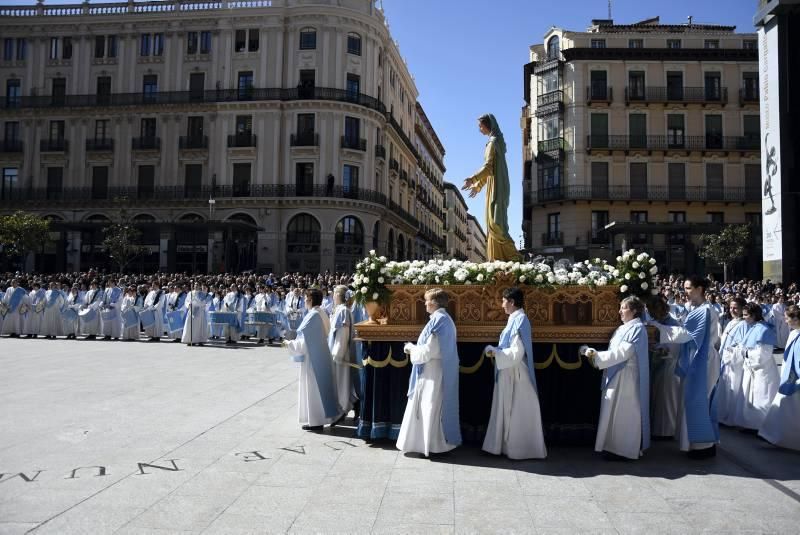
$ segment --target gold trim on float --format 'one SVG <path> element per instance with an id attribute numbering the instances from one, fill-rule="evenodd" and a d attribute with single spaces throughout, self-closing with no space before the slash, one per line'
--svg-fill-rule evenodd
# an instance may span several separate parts
<path id="1" fill-rule="evenodd" d="M 479 359 L 475 365 L 467 367 L 463 366 L 459 366 L 459 370 L 461 374 L 474 374 L 480 369 L 484 362 L 487 356 L 485 351 L 483 351 Z"/>
<path id="2" fill-rule="evenodd" d="M 396 368 L 402 368 L 408 365 L 409 361 L 409 356 L 406 354 L 404 360 L 400 361 L 396 361 L 392 359 L 392 349 L 390 346 L 388 356 L 384 360 L 380 361 L 375 360 L 371 357 L 367 356 L 367 358 L 362 360 L 362 364 L 364 367 L 369 366 L 376 368 L 383 368 L 390 364 Z"/>

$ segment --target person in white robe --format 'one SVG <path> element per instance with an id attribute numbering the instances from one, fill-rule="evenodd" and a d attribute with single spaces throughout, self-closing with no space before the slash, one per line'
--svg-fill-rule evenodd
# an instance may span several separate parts
<path id="1" fill-rule="evenodd" d="M 595 447 L 595 451 L 609 453 L 615 456 L 637 460 L 650 445 L 649 409 L 649 356 L 647 331 L 643 322 L 644 304 L 637 296 L 628 296 L 621 301 L 619 313 L 623 324 L 615 332 L 611 339 L 608 350 L 600 351 L 593 348 L 586 348 L 582 351 L 598 369 L 604 370 L 602 382 L 602 395 Z"/>
<path id="2" fill-rule="evenodd" d="M 221 310 L 224 298 L 224 294 L 220 286 L 220 289 L 214 292 L 213 296 L 208 305 L 209 318 L 210 320 L 210 312 L 218 311 Z M 209 324 L 210 340 L 217 340 L 223 338 L 225 334 L 223 325 L 217 324 Z"/>
<path id="3" fill-rule="evenodd" d="M 426 456 L 451 451 L 462 443 L 459 415 L 459 362 L 457 346 L 457 332 L 454 322 L 447 312 L 449 297 L 443 289 L 434 288 L 425 292 L 425 306 L 430 318 L 415 344 L 409 342 L 403 347 L 413 366 L 409 386 L 408 399 L 397 441 L 397 449 L 407 453 L 419 453 Z"/>
<path id="4" fill-rule="evenodd" d="M 718 350 L 720 330 L 718 313 L 705 300 L 705 290 L 709 283 L 700 276 L 690 276 L 684 282 L 684 289 L 689 300 L 689 311 L 682 326 L 665 326 L 652 319 L 650 324 L 659 329 L 662 343 L 682 344 L 681 351 L 676 369 L 676 375 L 681 378 L 681 392 L 679 412 L 678 440 L 682 451 L 686 451 L 688 456 L 693 459 L 701 459 L 716 456 L 716 445 L 719 441 L 719 431 L 714 394 L 719 379 L 720 359 Z"/>
<path id="5" fill-rule="evenodd" d="M 732 418 L 733 425 L 752 431 L 759 429 L 776 394 L 780 383 L 780 375 L 772 353 L 776 344 L 776 336 L 774 327 L 763 320 L 762 307 L 756 303 L 749 303 L 743 310 L 743 321 L 732 335 L 738 345 L 732 350 L 740 355 L 743 365 L 741 388 L 736 397 Z"/>
<path id="6" fill-rule="evenodd" d="M 109 279 L 103 292 L 101 310 L 100 308 L 101 330 L 104 340 L 118 340 L 122 333 L 122 321 L 119 308 L 119 301 L 123 294 L 122 288 L 118 287 L 116 279 Z"/>
<path id="7" fill-rule="evenodd" d="M 305 308 L 309 311 L 297 329 L 295 339 L 283 342 L 293 360 L 300 363 L 298 386 L 298 419 L 303 430 L 319 431 L 327 424 L 335 424 L 342 416 L 342 410 L 337 401 L 333 369 L 333 361 L 327 342 L 328 333 L 330 328 L 329 319 L 321 307 L 322 295 L 318 289 L 306 289 Z"/>
<path id="8" fill-rule="evenodd" d="M 41 334 L 48 339 L 54 339 L 58 336 L 64 335 L 62 316 L 62 308 L 66 305 L 66 300 L 63 293 L 58 287 L 57 283 L 51 282 L 48 289 L 45 294 L 45 305 L 41 329 Z"/>
<path id="9" fill-rule="evenodd" d="M 138 316 L 137 303 L 137 292 L 135 287 L 131 286 L 126 291 L 125 296 L 121 299 L 120 306 L 120 314 L 123 319 L 123 323 L 121 335 L 121 339 L 127 341 L 138 341 L 140 333 L 140 324 Z M 131 320 L 136 320 L 131 322 L 125 323 L 127 317 Z"/>
<path id="10" fill-rule="evenodd" d="M 800 307 L 791 304 L 784 313 L 784 319 L 791 330 L 786 344 L 778 392 L 773 399 L 759 431 L 760 436 L 776 446 L 800 451 Z"/>
<path id="11" fill-rule="evenodd" d="M 186 317 L 181 342 L 190 346 L 195 345 L 202 346 L 206 343 L 210 336 L 208 319 L 206 309 L 207 299 L 207 295 L 202 289 L 200 283 L 195 283 L 193 291 L 189 292 L 183 305 L 186 311 Z"/>
<path id="12" fill-rule="evenodd" d="M 264 284 L 258 284 L 257 288 L 257 292 L 254 297 L 252 304 L 247 310 L 247 312 L 270 312 L 269 296 L 266 292 L 267 288 Z M 252 326 L 254 327 L 253 332 L 258 341 L 259 344 L 263 344 L 267 338 L 271 338 L 269 335 L 272 325 L 266 325 L 260 324 Z"/>
<path id="13" fill-rule="evenodd" d="M 284 306 L 285 306 L 285 315 L 287 320 L 289 332 L 297 329 L 306 313 L 306 309 L 300 288 L 294 288 L 292 292 L 286 298 Z"/>
<path id="14" fill-rule="evenodd" d="M 720 377 L 716 392 L 717 408 L 719 422 L 724 425 L 733 426 L 737 398 L 741 396 L 743 369 L 744 364 L 741 351 L 737 351 L 732 348 L 739 344 L 732 335 L 743 320 L 742 313 L 747 304 L 743 298 L 736 297 L 731 299 L 729 303 L 729 309 L 732 319 L 726 325 L 721 337 L 720 348 L 721 366 Z"/>
<path id="15" fill-rule="evenodd" d="M 333 302 L 335 306 L 331 320 L 331 327 L 328 338 L 328 343 L 334 363 L 333 370 L 338 402 L 345 416 L 352 409 L 357 398 L 353 382 L 352 370 L 356 363 L 353 323 L 352 315 L 346 303 L 347 286 L 337 286 L 333 293 Z"/>
<path id="16" fill-rule="evenodd" d="M 80 288 L 78 284 L 74 284 L 70 292 L 67 296 L 65 305 L 62 311 L 62 322 L 64 331 L 67 339 L 77 339 L 79 332 L 79 322 L 77 314 L 83 304 L 83 300 L 80 294 Z"/>
<path id="17" fill-rule="evenodd" d="M 164 316 L 164 326 L 167 337 L 172 339 L 173 344 L 182 342 L 183 333 L 182 329 L 186 319 L 183 316 L 185 295 L 180 285 L 174 284 L 169 287 L 171 291 L 167 295 L 165 303 Z M 170 316 L 175 317 L 177 316 L 179 320 L 177 323 L 169 321 Z"/>
<path id="18" fill-rule="evenodd" d="M 7 288 L 0 306 L 0 313 L 3 317 L 2 334 L 14 338 L 18 337 L 23 333 L 24 323 L 24 319 L 30 308 L 30 299 L 28 293 L 24 288 L 20 287 L 18 279 L 13 279 L 10 287 Z"/>
<path id="19" fill-rule="evenodd" d="M 30 309 L 25 316 L 23 327 L 23 333 L 28 338 L 37 338 L 40 333 L 44 313 L 45 303 L 45 296 L 46 290 L 42 288 L 40 282 L 36 281 L 32 284 L 32 289 L 28 295 L 30 303 Z"/>
<path id="20" fill-rule="evenodd" d="M 80 330 L 86 336 L 83 340 L 95 340 L 101 331 L 100 318 L 100 311 L 102 304 L 103 291 L 98 288 L 98 281 L 92 281 L 90 288 L 85 297 L 85 301 L 79 312 Z"/>
<path id="21" fill-rule="evenodd" d="M 142 321 L 142 325 L 145 334 L 149 339 L 150 342 L 159 342 L 164 331 L 163 322 L 163 312 L 165 305 L 165 296 L 158 283 L 154 281 L 151 286 L 150 290 L 145 299 L 142 312 L 152 311 L 154 314 L 154 320 L 151 325 L 146 325 Z"/>
<path id="22" fill-rule="evenodd" d="M 221 304 L 221 310 L 227 312 L 232 312 L 236 314 L 236 321 L 234 325 L 229 324 L 224 326 L 224 336 L 226 339 L 226 345 L 232 345 L 237 343 L 241 338 L 241 320 L 244 309 L 244 300 L 242 294 L 240 293 L 236 284 L 232 284 L 229 291 L 225 296 Z"/>
<path id="23" fill-rule="evenodd" d="M 255 311 L 255 294 L 251 286 L 247 285 L 244 289 L 242 297 L 242 311 L 239 317 L 239 323 L 241 330 L 241 340 L 247 340 L 256 335 L 256 326 L 248 323 L 247 318 L 250 311 Z"/>
<path id="24" fill-rule="evenodd" d="M 490 417 L 482 449 L 487 452 L 496 455 L 504 454 L 510 459 L 544 459 L 547 454 L 544 438 L 534 367 L 532 343 L 532 329 L 524 309 L 524 293 L 518 288 L 508 288 L 503 291 L 502 309 L 509 316 L 506 326 L 501 334 L 498 346 L 486 346 L 484 351 L 486 355 L 494 358 L 495 370 L 495 382 Z"/>
<path id="25" fill-rule="evenodd" d="M 781 294 L 774 299 L 777 301 L 773 304 L 771 313 L 772 319 L 772 323 L 775 328 L 777 341 L 776 342 L 776 348 L 784 349 L 786 346 L 790 329 L 785 319 L 786 304 L 784 296 Z"/>
<path id="26" fill-rule="evenodd" d="M 327 288 L 322 288 L 323 298 L 322 305 L 321 305 L 328 315 L 331 316 L 333 315 L 333 311 L 336 305 L 332 296 L 329 292 Z"/>

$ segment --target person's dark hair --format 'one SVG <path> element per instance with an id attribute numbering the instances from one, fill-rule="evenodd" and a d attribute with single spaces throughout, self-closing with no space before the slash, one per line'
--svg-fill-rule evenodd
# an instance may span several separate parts
<path id="1" fill-rule="evenodd" d="M 502 294 L 502 298 L 503 297 L 510 301 L 513 301 L 515 308 L 524 308 L 524 292 L 520 288 L 516 287 L 511 287 L 505 289 Z"/>
<path id="2" fill-rule="evenodd" d="M 311 298 L 312 307 L 321 306 L 322 302 L 322 292 L 318 289 L 313 288 L 305 290 L 305 297 Z"/>
<path id="3" fill-rule="evenodd" d="M 730 302 L 734 302 L 739 305 L 739 306 L 742 311 L 746 307 L 747 303 L 745 299 L 741 297 L 735 297 L 730 300 Z"/>
<path id="4" fill-rule="evenodd" d="M 627 305 L 630 310 L 634 313 L 634 318 L 641 318 L 644 310 L 644 304 L 640 298 L 636 296 L 628 296 L 621 301 L 621 305 Z"/>
<path id="5" fill-rule="evenodd" d="M 796 305 L 791 305 L 786 308 L 785 314 L 791 319 L 796 320 L 800 320 L 800 306 Z"/>
<path id="6" fill-rule="evenodd" d="M 492 129 L 491 119 L 490 119 L 489 115 L 483 115 L 478 118 L 478 121 L 485 127 L 491 131 Z"/>
<path id="7" fill-rule="evenodd" d="M 693 275 L 686 278 L 686 280 L 690 283 L 693 288 L 702 287 L 704 292 L 709 288 L 709 283 L 705 278 L 698 275 Z"/>
<path id="8" fill-rule="evenodd" d="M 439 308 L 446 308 L 449 303 L 449 295 L 443 290 L 439 288 L 433 288 L 426 291 L 424 295 L 426 299 L 429 299 L 435 302 Z"/>
<path id="9" fill-rule="evenodd" d="M 666 300 L 663 296 L 655 296 L 647 305 L 647 309 L 651 316 L 657 320 L 662 321 L 666 319 L 669 314 L 669 307 Z"/>
<path id="10" fill-rule="evenodd" d="M 749 316 L 755 320 L 753 321 L 763 321 L 763 312 L 761 306 L 757 303 L 749 303 L 745 305 L 744 310 L 746 310 Z"/>

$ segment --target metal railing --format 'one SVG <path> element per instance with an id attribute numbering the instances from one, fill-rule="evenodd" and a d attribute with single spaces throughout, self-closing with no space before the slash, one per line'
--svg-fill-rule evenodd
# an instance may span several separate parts
<path id="1" fill-rule="evenodd" d="M 613 87 L 603 85 L 603 86 L 596 85 L 594 86 L 590 86 L 586 88 L 586 99 L 587 103 L 598 102 L 611 102 L 613 99 Z"/>
<path id="2" fill-rule="evenodd" d="M 541 203 L 553 201 L 570 200 L 625 200 L 640 199 L 650 201 L 711 201 L 734 202 L 761 202 L 761 196 L 758 190 L 740 187 L 726 188 L 687 187 L 681 188 L 662 186 L 650 186 L 646 188 L 634 186 L 606 186 L 574 185 L 554 188 L 540 189 L 535 192 L 537 202 Z"/>
<path id="3" fill-rule="evenodd" d="M 179 141 L 179 149 L 208 149 L 208 136 L 200 135 L 193 135 L 191 136 L 180 136 Z"/>
<path id="4" fill-rule="evenodd" d="M 85 147 L 86 151 L 105 152 L 109 152 L 114 150 L 114 140 L 109 138 L 98 138 L 94 139 L 85 139 Z"/>
<path id="5" fill-rule="evenodd" d="M 69 146 L 68 140 L 64 139 L 44 139 L 40 141 L 40 152 L 65 152 L 68 150 Z"/>
<path id="6" fill-rule="evenodd" d="M 152 136 L 148 136 L 146 137 L 142 137 L 132 138 L 132 150 L 160 150 L 161 146 L 161 141 L 160 137 Z"/>
<path id="7" fill-rule="evenodd" d="M 547 232 L 542 234 L 542 245 L 545 246 L 564 245 L 564 237 L 562 232 Z"/>
<path id="8" fill-rule="evenodd" d="M 319 146 L 319 136 L 312 131 L 307 132 L 299 132 L 290 136 L 290 146 L 302 147 L 313 146 Z"/>
<path id="9" fill-rule="evenodd" d="M 657 135 L 587 135 L 587 150 L 605 149 L 614 150 L 633 150 L 637 149 L 656 150 L 692 150 L 713 151 L 717 150 L 728 151 L 760 151 L 760 141 L 757 135 L 735 136 L 721 136 L 713 134 L 709 134 L 705 136 Z"/>
<path id="10" fill-rule="evenodd" d="M 349 149 L 362 151 L 366 151 L 366 139 L 349 136 L 341 136 L 341 147 Z"/>
<path id="11" fill-rule="evenodd" d="M 376 158 L 386 159 L 386 150 L 384 146 L 380 145 L 376 145 L 375 148 L 375 154 Z"/>
<path id="12" fill-rule="evenodd" d="M 724 87 L 718 88 L 694 87 L 658 87 L 648 86 L 644 88 L 631 88 L 629 85 L 625 90 L 625 98 L 626 102 L 653 102 L 657 103 L 668 102 L 701 103 L 717 103 L 726 104 L 728 101 L 728 89 Z"/>
<path id="13" fill-rule="evenodd" d="M 564 150 L 564 145 L 565 145 L 563 137 L 540 141 L 538 143 L 538 152 L 549 152 L 561 150 Z"/>
<path id="14" fill-rule="evenodd" d="M 228 148 L 247 147 L 256 147 L 257 137 L 256 135 L 249 133 L 251 134 L 238 134 L 228 135 L 227 144 Z"/>
<path id="15" fill-rule="evenodd" d="M 740 105 L 756 103 L 760 103 L 760 91 L 758 87 L 754 87 L 752 88 L 744 88 L 740 89 L 739 94 Z"/>
<path id="16" fill-rule="evenodd" d="M 537 107 L 545 106 L 556 103 L 563 102 L 563 90 L 556 90 L 537 96 Z"/>
<path id="17" fill-rule="evenodd" d="M 22 140 L 16 139 L 7 139 L 0 141 L 0 153 L 19 153 L 23 152 L 24 146 Z"/>

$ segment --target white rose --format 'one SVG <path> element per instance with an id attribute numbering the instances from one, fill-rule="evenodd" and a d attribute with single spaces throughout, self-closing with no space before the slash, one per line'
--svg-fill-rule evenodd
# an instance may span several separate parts
<path id="1" fill-rule="evenodd" d="M 554 275 L 553 274 L 549 274 L 548 273 L 547 278 L 548 283 L 554 283 L 556 279 Z"/>
<path id="2" fill-rule="evenodd" d="M 369 284 L 370 282 L 369 278 L 367 277 L 363 277 L 362 279 L 362 283 L 365 284 Z"/>
<path id="3" fill-rule="evenodd" d="M 612 273 L 614 277 L 619 277 L 620 273 L 618 269 L 614 269 Z"/>
<path id="4" fill-rule="evenodd" d="M 372 256 L 374 256 L 376 253 L 377 252 L 373 249 L 369 251 L 369 254 Z"/>
<path id="5" fill-rule="evenodd" d="M 653 274 L 657 274 L 658 270 L 656 266 L 652 266 L 650 269 L 650 273 Z"/>
<path id="6" fill-rule="evenodd" d="M 377 281 L 379 284 L 383 284 L 385 279 L 382 277 L 378 277 Z"/>
<path id="7" fill-rule="evenodd" d="M 543 276 L 540 274 L 538 274 L 535 278 L 535 282 L 540 283 L 543 281 Z"/>
<path id="8" fill-rule="evenodd" d="M 659 290 L 657 288 L 653 288 L 651 291 L 652 296 L 653 295 L 657 295 L 659 294 Z"/>
<path id="9" fill-rule="evenodd" d="M 632 263 L 632 267 L 635 269 L 639 268 L 640 266 L 639 262 L 635 261 Z"/>
<path id="10" fill-rule="evenodd" d="M 361 293 L 363 294 L 367 294 L 368 290 L 367 287 L 362 287 L 361 289 Z"/>
<path id="11" fill-rule="evenodd" d="M 620 287 L 620 291 L 623 293 L 626 293 L 628 291 L 628 287 L 627 285 L 623 285 Z"/>
<path id="12" fill-rule="evenodd" d="M 597 280 L 596 284 L 599 286 L 605 286 L 607 283 L 608 282 L 606 278 L 605 277 L 601 277 Z"/>
<path id="13" fill-rule="evenodd" d="M 647 290 L 649 286 L 646 282 L 644 282 L 640 284 L 642 290 Z"/>
<path id="14" fill-rule="evenodd" d="M 586 278 L 581 278 L 577 280 L 578 285 L 585 285 L 588 283 L 588 279 Z"/>
<path id="15" fill-rule="evenodd" d="M 646 274 L 644 272 L 640 272 L 639 274 L 639 278 L 641 279 L 645 279 L 646 278 Z"/>
<path id="16" fill-rule="evenodd" d="M 482 282 L 484 279 L 485 278 L 483 274 L 478 274 L 476 278 L 478 280 L 476 281 Z"/>
<path id="17" fill-rule="evenodd" d="M 630 280 L 631 279 L 631 275 L 630 273 L 626 273 L 624 276 L 624 277 L 626 280 Z"/>
<path id="18" fill-rule="evenodd" d="M 618 256 L 617 255 L 616 260 L 618 263 L 622 261 L 623 260 L 622 256 Z"/>
<path id="19" fill-rule="evenodd" d="M 372 299 L 377 301 L 378 297 L 379 299 L 379 294 L 376 292 L 372 294 Z"/>
<path id="20" fill-rule="evenodd" d="M 656 264 L 656 260 L 653 258 L 652 257 L 649 261 L 650 264 L 652 265 Z"/>
<path id="21" fill-rule="evenodd" d="M 526 279 L 527 278 L 523 275 L 519 277 L 519 282 L 520 282 L 524 283 Z"/>
<path id="22" fill-rule="evenodd" d="M 377 267 L 378 266 L 374 263 L 373 262 L 370 266 L 370 269 L 375 270 Z"/>
<path id="23" fill-rule="evenodd" d="M 386 262 L 387 260 L 388 259 L 384 256 L 379 257 L 379 259 L 381 262 Z"/>

